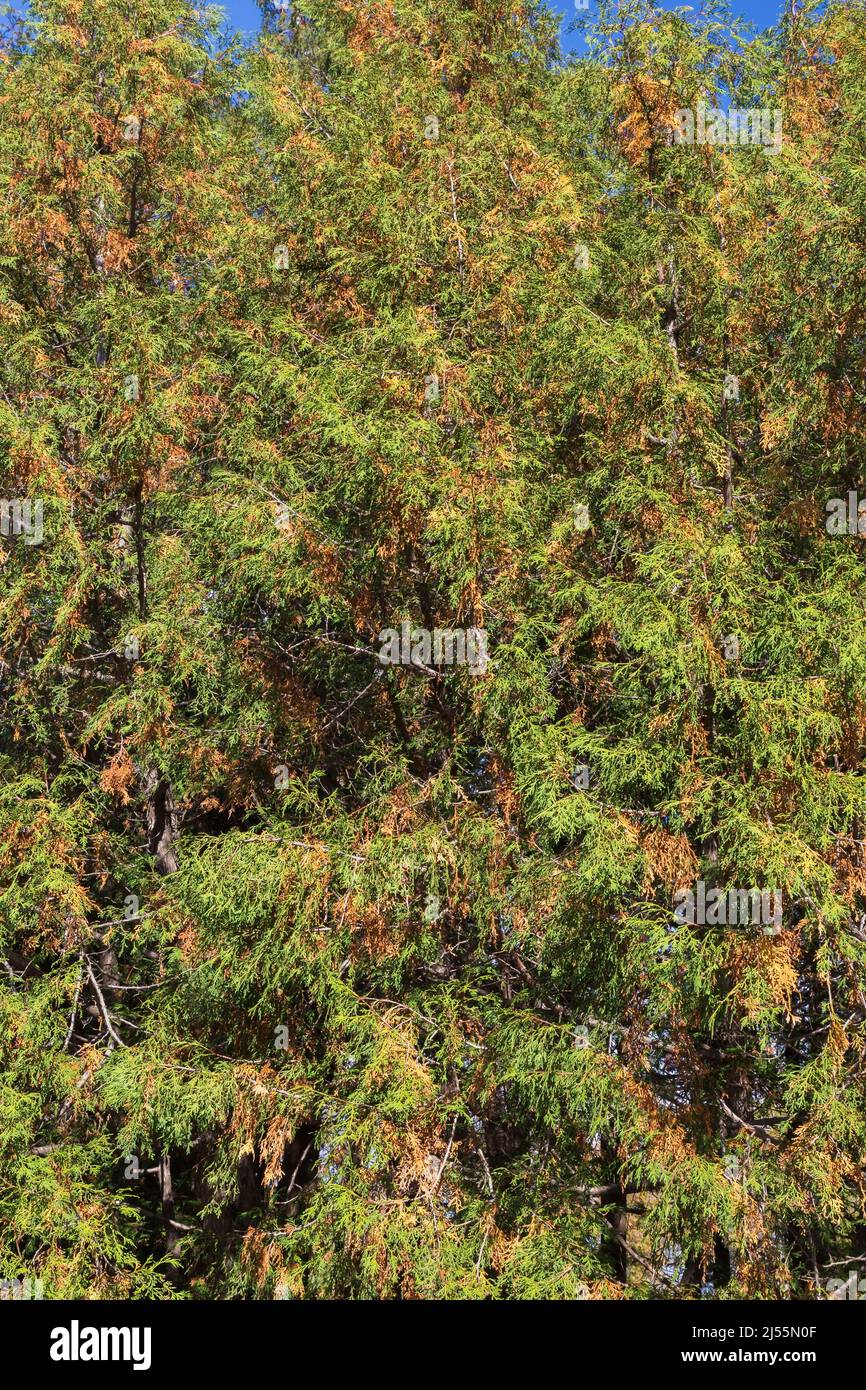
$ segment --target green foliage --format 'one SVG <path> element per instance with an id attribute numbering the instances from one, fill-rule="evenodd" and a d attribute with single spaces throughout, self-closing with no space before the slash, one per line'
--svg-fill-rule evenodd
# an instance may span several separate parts
<path id="1" fill-rule="evenodd" d="M 244 48 L 182 0 L 42 0 L 4 49 L 0 81 L 0 493 L 40 505 L 44 534 L 0 537 L 0 1153 L 0 1277 L 41 1277 L 48 1298 L 820 1298 L 836 1262 L 866 1256 L 864 1058 L 866 645 L 862 535 L 829 533 L 825 504 L 863 486 L 866 245 L 864 4 L 801 5 L 768 34 L 742 34 L 717 5 L 671 13 L 642 0 L 602 5 L 584 58 L 562 61 L 553 16 L 531 0 L 305 1 Z M 782 146 L 679 143 L 679 114 L 699 104 L 782 112 Z M 675 897 L 696 886 L 781 892 L 782 928 L 679 920 Z M 379 660 L 383 632 L 483 630 L 488 666 Z"/>

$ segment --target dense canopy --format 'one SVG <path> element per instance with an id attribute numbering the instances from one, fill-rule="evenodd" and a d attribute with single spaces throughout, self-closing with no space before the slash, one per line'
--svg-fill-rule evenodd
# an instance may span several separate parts
<path id="1" fill-rule="evenodd" d="M 866 479 L 866 5 L 797 3 L 773 32 L 749 33 L 717 2 L 673 12 L 642 0 L 600 5 L 575 56 L 558 53 L 558 18 L 530 0 L 309 0 L 266 10 L 261 38 L 246 47 L 220 30 L 220 14 L 176 0 L 37 0 L 26 22 L 6 27 L 0 60 L 0 1278 L 41 1280 L 46 1298 L 816 1299 L 865 1247 L 866 631 Z"/>

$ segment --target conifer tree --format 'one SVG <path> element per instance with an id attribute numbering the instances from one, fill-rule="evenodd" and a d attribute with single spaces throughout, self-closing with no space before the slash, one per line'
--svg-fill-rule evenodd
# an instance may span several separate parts
<path id="1" fill-rule="evenodd" d="M 863 634 L 864 228 L 862 126 L 866 88 L 862 0 L 798 5 L 767 35 L 743 33 L 715 3 L 696 14 L 632 0 L 600 8 L 585 58 L 562 61 L 554 15 L 530 0 L 312 1 L 268 11 L 259 42 L 244 52 L 222 36 L 217 15 L 170 0 L 41 0 L 21 35 L 7 39 L 0 81 L 0 415 L 4 533 L 0 546 L 0 1003 L 2 1010 L 0 1276 L 42 1278 L 47 1297 L 552 1299 L 824 1297 L 841 1262 L 866 1256 L 863 1057 L 865 644 Z"/>

